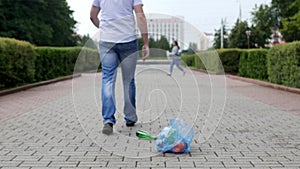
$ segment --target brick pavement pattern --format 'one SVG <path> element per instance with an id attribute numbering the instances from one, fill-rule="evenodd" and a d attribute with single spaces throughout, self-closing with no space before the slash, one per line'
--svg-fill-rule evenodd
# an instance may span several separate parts
<path id="1" fill-rule="evenodd" d="M 53 168 L 57 169 L 70 168 L 116 168 L 120 169 L 127 168 L 257 168 L 300 168 L 300 126 L 299 105 L 291 101 L 292 109 L 288 105 L 287 100 L 291 99 L 300 101 L 300 96 L 280 91 L 267 89 L 255 85 L 228 79 L 221 75 L 210 75 L 189 71 L 184 77 L 176 68 L 173 77 L 166 76 L 168 65 L 146 65 L 138 65 L 136 78 L 137 86 L 137 108 L 139 121 L 135 127 L 127 128 L 124 123 L 122 112 L 122 92 L 121 77 L 118 75 L 116 89 L 117 123 L 114 129 L 114 134 L 108 137 L 101 134 L 102 125 L 101 118 L 101 112 L 100 84 L 101 74 L 85 74 L 80 78 L 36 88 L 6 96 L 0 98 L 0 129 L 0 169 L 15 168 Z M 168 125 L 169 119 L 176 117 L 182 118 L 187 123 L 194 125 L 195 135 L 190 154 L 160 154 L 155 151 L 153 141 L 138 140 L 135 136 L 136 129 L 144 129 L 154 134 L 158 133 L 163 127 Z M 274 101 L 277 96 L 285 101 Z M 284 105 L 280 108 L 280 102 Z M 9 115 L 12 111 L 14 116 Z"/>

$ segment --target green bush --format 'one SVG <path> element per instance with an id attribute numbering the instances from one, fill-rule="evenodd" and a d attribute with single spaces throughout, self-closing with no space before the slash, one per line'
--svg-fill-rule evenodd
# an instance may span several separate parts
<path id="1" fill-rule="evenodd" d="M 225 72 L 232 73 L 237 73 L 239 70 L 239 64 L 240 56 L 242 52 L 242 50 L 238 49 L 220 49 L 216 51 L 218 52 L 218 53 L 223 66 Z"/>
<path id="2" fill-rule="evenodd" d="M 13 39 L 5 38 L 0 38 L 0 77 L 1 81 L 0 84 L 0 88 L 5 88 L 17 86 L 22 84 L 29 83 L 34 81 L 35 67 L 34 61 L 35 59 L 35 54 L 34 47 L 30 43 Z"/>
<path id="3" fill-rule="evenodd" d="M 196 66 L 195 65 L 195 55 L 184 55 L 182 56 L 181 57 L 182 61 L 185 62 L 186 65 L 192 67 Z"/>
<path id="4" fill-rule="evenodd" d="M 195 67 L 201 69 L 213 72 L 218 72 L 216 73 L 224 72 L 223 69 L 222 65 L 220 61 L 219 55 L 218 55 L 217 51 L 203 51 L 198 53 L 197 52 L 195 59 Z"/>
<path id="5" fill-rule="evenodd" d="M 241 52 L 241 50 L 237 49 L 219 49 L 221 50 L 204 51 L 197 53 L 197 57 L 195 57 L 195 67 L 201 69 L 210 71 L 218 73 L 229 72 L 238 72 L 238 65 Z"/>
<path id="6" fill-rule="evenodd" d="M 250 50 L 246 50 L 242 51 L 242 52 L 239 63 L 239 70 L 238 75 L 240 76 L 247 77 L 255 79 L 266 80 L 268 79 L 267 66 L 267 56 L 268 50 L 262 49 L 254 49 Z"/>
<path id="7" fill-rule="evenodd" d="M 95 50 L 88 48 L 82 48 L 82 49 L 78 56 L 74 70 L 75 73 L 91 72 L 95 72 L 101 69 L 100 59 L 99 54 L 97 50 Z"/>
<path id="8" fill-rule="evenodd" d="M 68 75 L 72 73 L 72 64 L 74 68 L 76 57 L 77 57 L 80 50 L 80 48 L 76 49 L 78 50 L 73 49 L 73 50 L 66 48 L 65 48 L 43 47 L 37 47 L 35 50 L 37 54 L 37 57 L 35 62 L 36 66 L 36 73 L 35 75 L 36 81 L 40 81 L 52 79 L 57 77 L 62 76 Z"/>
<path id="9" fill-rule="evenodd" d="M 292 42 L 294 43 L 290 43 L 281 45 L 276 45 L 271 49 L 270 50 L 267 56 L 269 81 L 273 83 L 281 84 L 292 87 L 296 87 L 300 88 L 300 42 Z"/>
<path id="10" fill-rule="evenodd" d="M 1 77 L 0 87 L 1 89 L 13 87 L 24 84 L 46 80 L 47 80 L 67 75 L 71 75 L 75 70 L 75 73 L 91 72 L 95 72 L 101 68 L 99 56 L 98 51 L 89 48 L 75 47 L 67 47 L 62 48 L 54 47 L 35 47 L 28 42 L 20 41 L 14 39 L 6 38 L 0 38 L 0 79 Z"/>
<path id="11" fill-rule="evenodd" d="M 37 57 L 35 62 L 36 66 L 36 72 L 35 77 L 37 81 L 47 80 L 59 77 L 72 74 L 75 68 L 77 73 L 81 73 L 83 72 L 97 70 L 98 66 L 100 62 L 99 57 L 97 50 L 87 49 L 89 48 L 73 47 L 67 47 L 62 48 L 54 47 L 37 47 L 35 50 L 37 54 Z M 76 69 L 75 64 L 77 60 Z"/>
<path id="12" fill-rule="evenodd" d="M 204 52 L 202 52 L 204 51 L 200 52 L 196 54 L 194 54 L 194 60 L 195 58 L 194 64 L 195 62 L 195 68 L 199 69 L 206 70 L 206 68 L 203 63 L 201 59 L 200 60 L 201 56 L 201 54 L 202 56 Z"/>

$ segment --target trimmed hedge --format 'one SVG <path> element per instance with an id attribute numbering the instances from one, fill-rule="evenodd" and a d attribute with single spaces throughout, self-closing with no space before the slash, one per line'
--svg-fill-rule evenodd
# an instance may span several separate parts
<path id="1" fill-rule="evenodd" d="M 195 55 L 184 55 L 182 56 L 181 57 L 182 61 L 185 62 L 186 65 L 192 67 L 196 66 L 195 65 Z"/>
<path id="2" fill-rule="evenodd" d="M 271 49 L 270 50 L 267 56 L 268 64 L 268 72 L 269 78 L 268 78 L 270 82 L 284 85 L 292 87 L 296 87 L 300 88 L 300 42 L 294 42 L 292 43 L 284 44 L 280 45 L 276 45 Z"/>
<path id="3" fill-rule="evenodd" d="M 224 73 L 222 72 L 232 73 L 236 73 L 240 76 L 262 80 L 270 82 L 287 86 L 300 88 L 300 42 L 287 43 L 289 44 L 277 45 L 269 50 L 263 49 L 253 49 L 249 50 L 235 49 L 226 49 L 207 51 L 203 51 L 196 54 L 183 57 L 183 61 L 185 61 L 189 67 L 193 64 L 198 69 L 206 70 L 218 73 Z M 194 57 L 194 62 L 189 61 Z"/>
<path id="4" fill-rule="evenodd" d="M 36 81 L 40 81 L 52 79 L 61 76 L 70 75 L 72 72 L 77 58 L 80 51 L 80 48 L 64 48 L 44 47 L 37 47 L 35 50 L 37 54 L 37 58 L 35 62 L 36 68 L 36 72 L 35 77 Z"/>
<path id="5" fill-rule="evenodd" d="M 37 58 L 35 62 L 36 66 L 36 72 L 35 77 L 36 81 L 40 81 L 47 80 L 55 78 L 62 76 L 69 75 L 73 73 L 73 71 L 80 73 L 90 71 L 97 71 L 99 66 L 100 61 L 98 51 L 86 48 L 76 47 L 64 47 L 60 48 L 56 47 L 37 47 L 35 50 L 37 54 Z M 74 67 L 76 62 L 76 68 Z"/>
<path id="6" fill-rule="evenodd" d="M 39 81 L 47 80 L 63 76 L 70 75 L 75 71 L 75 73 L 89 72 L 93 71 L 94 72 L 101 68 L 99 55 L 97 50 L 89 49 L 90 48 L 74 47 L 59 48 L 57 47 L 35 47 L 27 42 L 17 40 L 8 38 L 0 38 L 0 76 L 1 80 L 0 85 L 0 89 L 8 88 Z"/>
<path id="7" fill-rule="evenodd" d="M 268 79 L 267 64 L 267 56 L 268 50 L 262 49 L 253 49 L 251 50 L 246 50 L 242 52 L 239 63 L 239 70 L 238 75 L 241 76 L 246 77 L 263 80 L 267 80 Z"/>
<path id="8" fill-rule="evenodd" d="M 35 62 L 36 55 L 34 50 L 34 46 L 27 42 L 14 39 L 6 38 L 0 38 L 0 77 L 1 81 L 0 84 L 0 88 L 6 88 L 23 84 L 29 83 L 34 81 L 35 67 L 34 60 Z"/>
<path id="9" fill-rule="evenodd" d="M 242 52 L 242 50 L 240 49 L 221 49 L 217 50 L 217 51 L 219 55 L 225 72 L 232 73 L 237 73 L 239 70 L 239 64 L 240 56 Z"/>
<path id="10" fill-rule="evenodd" d="M 204 51 L 197 53 L 195 59 L 195 67 L 201 69 L 205 70 L 219 73 L 220 72 L 224 72 L 223 69 L 222 65 L 220 61 L 218 53 L 215 51 Z"/>
<path id="11" fill-rule="evenodd" d="M 55 47 L 35 47 L 27 42 L 6 38 L 0 38 L 0 89 L 12 87 L 28 83 L 51 79 L 75 73 L 90 72 L 94 72 L 101 68 L 98 51 L 93 49 L 78 47 L 59 48 Z M 275 45 L 271 50 L 257 49 L 250 50 L 232 49 L 226 49 L 211 51 L 203 51 L 196 54 L 182 56 L 182 60 L 189 66 L 218 73 L 228 72 L 233 73 L 237 73 L 241 76 L 263 80 L 269 80 L 270 82 L 300 88 L 300 42 L 295 42 L 282 45 Z"/>
<path id="12" fill-rule="evenodd" d="M 220 50 L 208 51 L 203 51 L 199 53 L 198 52 L 195 58 L 195 67 L 201 69 L 210 71 L 218 73 L 229 72 L 233 73 L 232 72 L 236 73 L 238 72 L 239 60 L 241 54 L 241 50 L 239 49 L 218 49 Z"/>

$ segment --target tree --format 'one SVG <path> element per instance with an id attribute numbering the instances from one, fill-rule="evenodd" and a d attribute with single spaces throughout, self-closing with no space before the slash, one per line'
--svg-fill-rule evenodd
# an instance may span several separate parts
<path id="1" fill-rule="evenodd" d="M 149 43 L 149 47 L 152 48 L 157 48 L 157 45 L 155 40 L 151 37 L 150 36 L 148 43 Z"/>
<path id="2" fill-rule="evenodd" d="M 150 49 L 151 48 L 155 48 L 165 50 L 170 50 L 170 46 L 169 42 L 165 36 L 160 36 L 162 37 L 158 40 L 154 40 L 151 36 L 148 41 Z M 138 47 L 141 49 L 142 46 Z M 138 43 L 141 44 L 143 43 Z"/>
<path id="3" fill-rule="evenodd" d="M 297 0 L 289 6 L 290 12 L 289 14 L 292 15 L 285 18 L 282 18 L 281 23 L 282 21 L 282 29 L 280 30 L 285 40 L 285 41 L 290 42 L 297 40 L 300 40 L 300 0 Z"/>
<path id="4" fill-rule="evenodd" d="M 141 38 L 139 38 L 137 39 L 138 43 L 138 50 L 141 51 L 143 46 L 143 39 Z M 149 38 L 149 40 L 150 40 L 150 39 Z M 148 43 L 149 43 L 149 42 L 148 41 Z M 149 45 L 149 47 L 150 47 L 150 46 Z"/>
<path id="5" fill-rule="evenodd" d="M 189 46 L 187 52 L 189 54 L 193 54 L 197 52 L 198 52 L 198 50 L 197 43 L 191 42 L 190 41 Z"/>
<path id="6" fill-rule="evenodd" d="M 299 31 L 299 18 L 300 4 L 300 0 L 272 0 L 272 8 L 273 8 L 275 12 L 276 10 L 277 18 L 279 21 L 279 25 L 278 27 L 283 36 L 283 39 L 288 42 L 294 41 L 296 40 L 300 40 Z"/>
<path id="7" fill-rule="evenodd" d="M 221 28 L 217 30 L 215 30 L 214 40 L 214 44 L 213 45 L 215 49 L 220 49 L 221 47 Z M 224 24 L 223 29 L 224 30 L 223 33 L 224 38 L 223 42 L 224 48 L 228 48 L 228 38 L 225 38 L 229 36 L 228 35 L 226 30 L 226 26 Z"/>
<path id="8" fill-rule="evenodd" d="M 66 1 L 67 0 L 47 0 L 48 6 L 46 11 L 45 12 L 46 23 L 50 25 L 51 25 L 52 29 L 53 29 L 52 40 L 51 46 L 72 46 L 76 45 L 76 41 L 78 40 L 78 36 L 74 33 L 75 26 L 77 22 L 73 19 L 72 15 L 73 11 L 71 11 Z"/>
<path id="9" fill-rule="evenodd" d="M 300 12 L 298 12 L 295 16 L 288 18 L 284 18 L 282 21 L 283 25 L 283 29 L 281 29 L 282 34 L 285 40 L 285 41 L 290 42 L 297 40 L 300 40 Z"/>
<path id="10" fill-rule="evenodd" d="M 277 13 L 277 17 L 278 15 L 279 19 L 281 18 L 285 18 L 293 16 L 293 15 L 298 12 L 296 11 L 299 9 L 295 8 L 290 8 L 290 5 L 294 3 L 295 0 L 272 0 L 272 7 Z"/>
<path id="11" fill-rule="evenodd" d="M 88 34 L 86 35 L 85 35 L 81 37 L 79 37 L 78 45 L 80 46 L 89 47 L 87 48 L 97 49 L 97 46 L 95 42 L 90 38 L 89 34 Z"/>
<path id="12" fill-rule="evenodd" d="M 240 21 L 238 19 L 234 27 L 231 31 L 231 34 L 229 36 L 229 47 L 232 48 L 248 48 L 248 40 L 246 32 L 247 30 L 251 30 L 250 29 L 247 22 L 245 21 Z M 253 37 L 251 34 L 250 38 L 250 43 L 250 47 L 254 47 L 253 38 L 251 38 L 252 37 Z"/>
<path id="13" fill-rule="evenodd" d="M 0 0 L 0 16 L 1 20 L 0 25 L 0 36 L 9 37 L 28 41 L 36 45 L 45 46 L 43 45 L 60 46 L 71 46 L 76 45 L 77 37 L 74 32 L 76 21 L 72 17 L 73 10 L 72 12 L 67 4 L 66 0 L 36 0 L 32 1 L 22 0 L 14 1 L 13 3 L 9 0 Z"/>
<path id="14" fill-rule="evenodd" d="M 270 6 L 266 5 L 261 5 L 259 6 L 255 6 L 255 8 L 253 12 L 252 13 L 252 23 L 254 24 L 252 27 L 252 38 L 259 48 L 260 47 L 265 47 L 265 44 L 267 44 L 272 34 L 272 28 L 276 28 L 279 27 L 279 23 L 277 18 L 276 13 Z"/>
<path id="15" fill-rule="evenodd" d="M 165 36 L 161 36 L 161 38 L 156 42 L 157 44 L 157 48 L 164 50 L 170 50 L 170 46 L 169 42 Z"/>
<path id="16" fill-rule="evenodd" d="M 170 45 L 166 37 L 162 36 L 161 37 L 159 40 L 156 40 L 151 37 L 149 38 L 148 42 L 151 49 L 150 53 L 150 57 L 164 57 L 166 53 L 165 51 L 168 50 L 170 50 Z M 138 38 L 138 44 L 139 50 L 142 50 L 143 42 L 142 38 Z"/>

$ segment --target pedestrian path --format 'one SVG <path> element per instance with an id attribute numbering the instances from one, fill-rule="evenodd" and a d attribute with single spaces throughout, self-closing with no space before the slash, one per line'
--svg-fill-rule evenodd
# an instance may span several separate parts
<path id="1" fill-rule="evenodd" d="M 173 77 L 166 76 L 168 65 L 158 64 L 142 64 L 137 67 L 136 81 L 137 85 L 137 108 L 139 119 L 138 124 L 132 128 L 127 128 L 123 119 L 122 110 L 122 93 L 121 76 L 117 78 L 116 92 L 117 120 L 114 134 L 108 137 L 102 134 L 100 86 L 101 86 L 101 74 L 84 74 L 79 78 L 36 88 L 6 96 L 0 98 L 0 157 L 0 169 L 13 168 L 167 168 L 300 168 L 300 117 L 297 113 L 300 107 L 292 103 L 291 113 L 286 102 L 283 107 L 273 105 L 283 103 L 270 97 L 271 103 L 267 102 L 266 96 L 255 95 L 254 90 L 272 96 L 276 95 L 280 98 L 288 100 L 291 98 L 300 100 L 300 96 L 289 93 L 281 92 L 246 83 L 228 79 L 221 75 L 210 75 L 189 70 L 184 77 L 176 68 Z M 176 117 L 183 119 L 186 123 L 193 124 L 195 131 L 195 136 L 190 153 L 177 155 L 171 154 L 158 154 L 154 148 L 154 142 L 139 140 L 135 137 L 135 130 L 144 129 L 155 134 L 168 125 L 169 119 Z"/>

